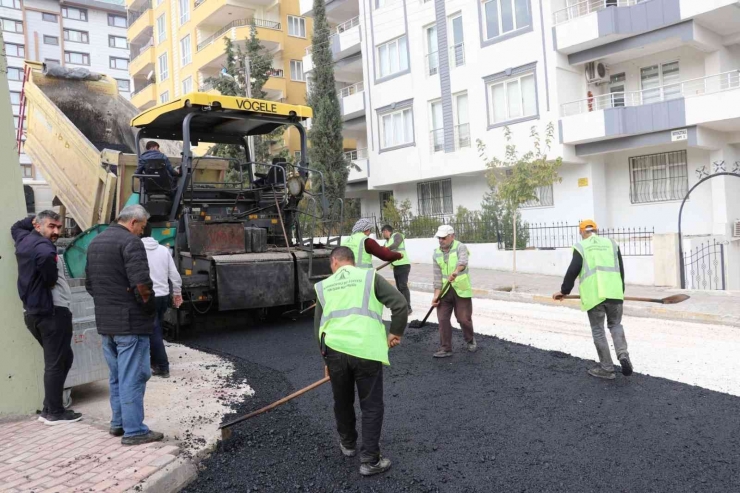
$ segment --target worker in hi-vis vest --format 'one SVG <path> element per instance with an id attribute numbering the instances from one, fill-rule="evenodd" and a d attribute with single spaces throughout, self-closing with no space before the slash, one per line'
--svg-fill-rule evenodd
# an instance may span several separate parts
<path id="1" fill-rule="evenodd" d="M 342 246 L 348 247 L 353 253 L 355 260 L 355 266 L 359 268 L 368 269 L 373 268 L 372 261 L 372 257 L 374 256 L 386 262 L 398 261 L 402 259 L 402 254 L 381 246 L 373 239 L 369 237 L 374 224 L 369 219 L 361 218 L 355 224 L 349 238 L 342 242 Z"/>
<path id="2" fill-rule="evenodd" d="M 385 245 L 389 250 L 401 253 L 403 255 L 403 259 L 392 262 L 391 266 L 393 270 L 394 279 L 396 283 L 396 288 L 403 294 L 407 301 L 408 307 L 408 314 L 412 314 L 412 309 L 410 303 L 410 292 L 408 286 L 408 282 L 411 265 L 405 246 L 405 237 L 401 232 L 395 231 L 392 226 L 386 224 L 381 231 L 383 237 L 386 241 Z"/>
<path id="3" fill-rule="evenodd" d="M 444 358 L 452 356 L 452 335 L 451 316 L 454 311 L 457 320 L 461 327 L 468 351 L 474 352 L 478 349 L 474 334 L 472 319 L 472 290 L 468 267 L 469 253 L 467 247 L 455 239 L 454 229 L 448 225 L 440 225 L 435 235 L 439 242 L 439 247 L 434 251 L 433 258 L 434 282 L 434 294 L 432 305 L 437 307 L 437 314 L 440 336 L 440 350 L 432 355 L 436 358 Z M 440 295 L 448 283 L 452 284 L 445 294 L 440 300 Z"/>
<path id="4" fill-rule="evenodd" d="M 579 280 L 579 290 L 582 311 L 587 311 L 600 365 L 587 371 L 591 376 L 610 380 L 615 379 L 614 365 L 604 327 L 604 319 L 606 318 L 623 375 L 630 376 L 633 371 L 623 327 L 621 323 L 623 311 L 624 289 L 624 270 L 621 254 L 618 246 L 614 240 L 603 238 L 597 235 L 597 224 L 591 220 L 583 220 L 578 227 L 583 240 L 573 247 L 573 257 L 564 279 L 561 290 L 553 295 L 554 300 L 562 300 L 564 296 L 570 294 L 577 276 Z"/>
<path id="5" fill-rule="evenodd" d="M 381 456 L 379 442 L 384 413 L 383 390 L 383 365 L 389 365 L 388 349 L 400 344 L 407 322 L 407 305 L 403 295 L 373 269 L 361 269 L 355 266 L 354 255 L 349 248 L 341 246 L 334 249 L 330 256 L 332 276 L 316 284 L 317 301 L 314 321 L 315 331 L 331 382 L 334 399 L 334 410 L 342 455 L 355 457 L 358 434 L 355 427 L 354 392 L 357 387 L 362 418 L 362 438 L 360 475 L 367 476 L 383 473 L 391 467 L 390 460 Z M 387 336 L 382 319 L 383 305 L 392 310 L 390 332 Z"/>

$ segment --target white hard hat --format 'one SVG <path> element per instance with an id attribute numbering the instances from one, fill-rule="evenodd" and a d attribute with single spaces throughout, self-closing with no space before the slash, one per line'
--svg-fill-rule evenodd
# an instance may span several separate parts
<path id="1" fill-rule="evenodd" d="M 434 236 L 438 238 L 443 238 L 449 235 L 454 234 L 454 230 L 452 226 L 448 225 L 441 225 L 438 229 Z"/>

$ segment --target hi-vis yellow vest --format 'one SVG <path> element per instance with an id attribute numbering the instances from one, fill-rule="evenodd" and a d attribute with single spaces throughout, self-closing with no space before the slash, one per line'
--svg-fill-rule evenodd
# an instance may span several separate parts
<path id="1" fill-rule="evenodd" d="M 389 366 L 387 338 L 382 318 L 383 306 L 376 298 L 374 289 L 375 271 L 349 266 L 342 266 L 330 277 L 316 284 L 315 288 L 318 300 L 322 307 L 322 317 L 320 322 L 319 339 L 325 334 L 324 343 L 334 350 L 360 358 L 377 361 Z"/>
<path id="2" fill-rule="evenodd" d="M 579 290 L 582 310 L 587 311 L 593 308 L 608 299 L 615 299 L 620 300 L 624 299 L 623 287 L 618 260 L 618 246 L 613 240 L 600 237 L 595 234 L 577 244 L 573 248 L 578 251 L 583 260 L 582 267 L 579 277 Z"/>
<path id="3" fill-rule="evenodd" d="M 444 261 L 444 252 L 438 247 L 434 254 L 434 259 L 441 268 L 443 279 L 443 285 L 456 268 L 458 261 L 458 248 L 460 244 L 456 239 L 452 244 L 450 248 L 447 262 Z M 464 298 L 472 298 L 473 294 L 469 276 L 469 269 L 467 265 L 464 270 L 459 273 L 452 285 L 459 297 Z"/>
<path id="4" fill-rule="evenodd" d="M 372 255 L 366 252 L 364 244 L 366 240 L 372 240 L 362 232 L 358 232 L 351 235 L 343 246 L 345 246 L 351 249 L 355 257 L 355 267 L 363 269 L 370 269 L 373 267 L 372 262 Z"/>
<path id="5" fill-rule="evenodd" d="M 392 234 L 390 239 L 386 241 L 384 246 L 387 247 L 392 243 L 393 236 L 397 234 L 401 236 L 402 240 L 401 243 L 395 251 L 403 254 L 402 259 L 392 262 L 391 266 L 393 267 L 405 265 L 411 265 L 407 255 L 405 247 L 405 237 L 401 232 L 397 232 Z"/>

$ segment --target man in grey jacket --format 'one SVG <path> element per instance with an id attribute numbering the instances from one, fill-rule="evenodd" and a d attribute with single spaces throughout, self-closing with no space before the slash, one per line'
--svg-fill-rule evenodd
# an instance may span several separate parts
<path id="1" fill-rule="evenodd" d="M 122 445 L 135 445 L 162 440 L 164 434 L 152 431 L 144 424 L 144 395 L 147 382 L 151 376 L 150 361 L 150 336 L 154 330 L 155 301 L 146 252 L 140 237 L 150 216 L 141 205 L 132 205 L 124 208 L 119 214 L 115 222 L 93 240 L 88 247 L 86 271 L 86 289 L 94 298 L 97 329 L 103 340 L 103 350 L 109 367 L 110 397 L 112 412 L 110 433 L 115 436 L 123 436 Z"/>

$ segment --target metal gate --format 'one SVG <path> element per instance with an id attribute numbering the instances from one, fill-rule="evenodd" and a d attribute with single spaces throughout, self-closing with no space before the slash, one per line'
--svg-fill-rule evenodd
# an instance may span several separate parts
<path id="1" fill-rule="evenodd" d="M 686 274 L 684 289 L 707 290 L 726 290 L 726 285 L 725 278 L 724 245 L 714 240 L 711 242 L 703 243 L 689 251 L 685 252 L 683 260 Z"/>

